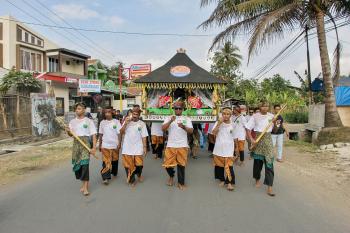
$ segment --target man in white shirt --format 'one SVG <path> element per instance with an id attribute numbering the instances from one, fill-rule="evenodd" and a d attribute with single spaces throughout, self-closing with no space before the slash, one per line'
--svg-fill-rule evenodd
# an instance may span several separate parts
<path id="1" fill-rule="evenodd" d="M 75 174 L 76 179 L 81 180 L 82 184 L 80 191 L 85 196 L 89 195 L 88 187 L 89 185 L 89 168 L 90 154 L 95 155 L 96 151 L 96 128 L 92 120 L 86 117 L 85 116 L 85 109 L 86 107 L 84 103 L 77 103 L 74 107 L 76 115 L 76 118 L 70 121 L 69 126 L 65 129 L 69 136 L 73 136 L 74 133 L 85 145 L 90 146 L 90 137 L 92 137 L 92 148 L 89 152 L 76 138 L 73 142 L 72 159 L 73 170 Z"/>
<path id="2" fill-rule="evenodd" d="M 126 117 L 120 132 L 123 136 L 122 151 L 123 158 L 123 162 L 127 175 L 127 181 L 130 185 L 135 186 L 135 175 L 137 175 L 139 183 L 143 181 L 142 173 L 143 165 L 143 158 L 147 153 L 147 139 L 148 133 L 147 128 L 145 123 L 139 119 L 141 110 L 133 109 L 132 112 L 132 116 Z"/>
<path id="3" fill-rule="evenodd" d="M 153 158 L 157 159 L 161 159 L 162 157 L 164 146 L 164 136 L 163 138 L 164 133 L 162 129 L 162 123 L 156 122 L 152 122 L 151 129 L 151 139 L 152 153 L 156 156 Z"/>
<path id="4" fill-rule="evenodd" d="M 260 107 L 260 112 L 253 115 L 249 121 L 246 126 L 248 136 L 252 143 L 253 149 L 251 153 L 254 159 L 253 172 L 253 177 L 256 181 L 256 187 L 260 187 L 260 183 L 261 173 L 262 168 L 265 164 L 265 177 L 264 184 L 268 186 L 267 191 L 268 196 L 275 196 L 272 189 L 274 177 L 274 169 L 273 165 L 274 159 L 271 133 L 272 129 L 272 123 L 269 128 L 267 128 L 271 122 L 274 121 L 274 115 L 268 112 L 269 106 L 267 102 L 262 102 L 259 107 Z M 257 144 L 251 133 L 253 129 L 257 138 L 260 136 L 266 127 L 267 131 Z"/>
<path id="5" fill-rule="evenodd" d="M 168 179 L 167 185 L 172 186 L 175 184 L 173 179 L 175 172 L 174 168 L 177 167 L 178 179 L 178 186 L 180 190 L 185 190 L 185 167 L 187 163 L 188 149 L 189 147 L 187 138 L 187 134 L 193 134 L 193 127 L 190 118 L 182 115 L 184 108 L 183 102 L 178 101 L 174 103 L 175 116 L 168 117 L 164 122 L 162 127 L 163 131 L 168 131 L 168 139 L 167 146 L 165 150 L 165 156 L 163 165 L 166 169 L 169 176 L 169 181 Z"/>
<path id="6" fill-rule="evenodd" d="M 104 109 L 104 118 L 101 122 L 99 128 L 99 147 L 102 154 L 102 158 L 103 162 L 102 167 L 101 174 L 104 184 L 108 184 L 112 174 L 113 176 L 117 176 L 118 172 L 118 165 L 120 145 L 121 140 L 120 133 L 121 126 L 119 121 L 113 118 L 113 107 L 108 107 Z"/>
<path id="7" fill-rule="evenodd" d="M 241 167 L 244 163 L 244 150 L 246 135 L 246 127 L 245 129 L 247 122 L 245 116 L 244 117 L 241 113 L 240 107 L 238 106 L 234 106 L 233 109 L 233 114 L 232 121 L 234 129 L 234 138 L 236 141 L 236 142 L 238 149 L 240 158 L 240 162 L 239 164 Z"/>

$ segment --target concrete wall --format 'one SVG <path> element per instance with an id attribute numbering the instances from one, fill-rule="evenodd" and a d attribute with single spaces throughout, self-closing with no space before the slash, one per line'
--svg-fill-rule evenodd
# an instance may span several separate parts
<path id="1" fill-rule="evenodd" d="M 129 109 L 132 107 L 127 107 L 128 103 L 127 99 L 131 99 L 134 98 L 135 100 L 135 104 L 137 104 L 141 106 L 142 106 L 141 103 L 141 96 L 137 96 L 135 97 L 129 97 L 125 99 L 122 100 L 123 110 Z M 119 100 L 113 100 L 112 103 L 113 108 L 118 109 L 116 110 L 120 110 L 120 104 Z"/>
<path id="2" fill-rule="evenodd" d="M 64 57 L 62 59 L 62 72 L 65 72 L 75 74 L 84 75 L 84 63 L 82 62 L 81 61 L 78 65 L 72 58 Z M 68 60 L 70 64 L 68 65 L 67 65 L 66 61 L 67 63 Z"/>
<path id="3" fill-rule="evenodd" d="M 349 127 L 350 127 L 350 106 L 346 106 L 342 107 L 338 106 L 337 109 L 341 119 L 344 126 Z"/>
<path id="4" fill-rule="evenodd" d="M 55 96 L 55 97 L 59 97 L 64 98 L 64 113 L 69 112 L 69 89 L 65 86 L 61 84 L 56 83 L 52 83 L 52 86 L 54 90 Z M 46 84 L 46 92 L 48 92 L 49 88 L 49 84 Z"/>
<path id="5" fill-rule="evenodd" d="M 313 131 L 317 131 L 324 127 L 325 117 L 325 105 L 323 104 L 314 104 L 309 106 L 309 114 L 308 123 L 305 128 Z"/>

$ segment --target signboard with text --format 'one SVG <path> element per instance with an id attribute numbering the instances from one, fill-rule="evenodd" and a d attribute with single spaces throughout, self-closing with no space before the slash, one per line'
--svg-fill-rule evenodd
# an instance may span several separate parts
<path id="1" fill-rule="evenodd" d="M 141 77 L 151 72 L 151 64 L 132 64 L 130 67 L 130 78 L 132 79 L 136 78 Z"/>
<path id="2" fill-rule="evenodd" d="M 100 93 L 101 91 L 101 80 L 95 80 L 83 79 L 79 79 L 79 92 L 87 92 Z"/>

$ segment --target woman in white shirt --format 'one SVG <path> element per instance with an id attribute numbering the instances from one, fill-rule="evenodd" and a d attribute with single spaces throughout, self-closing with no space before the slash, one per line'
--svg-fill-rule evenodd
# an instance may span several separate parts
<path id="1" fill-rule="evenodd" d="M 135 175 L 137 175 L 139 183 L 143 181 L 142 173 L 143 165 L 143 157 L 146 156 L 147 150 L 147 141 L 148 133 L 147 128 L 145 123 L 139 119 L 140 115 L 140 110 L 136 109 L 132 109 L 132 116 L 126 117 L 120 132 L 123 136 L 122 150 L 123 160 L 123 164 L 125 168 L 127 175 L 127 182 L 134 187 L 135 183 Z"/>
<path id="2" fill-rule="evenodd" d="M 234 139 L 234 129 L 233 125 L 231 121 L 232 111 L 230 108 L 224 108 L 222 111 L 222 118 L 219 119 L 214 126 L 212 133 L 216 136 L 216 140 L 215 145 L 213 152 L 213 162 L 215 167 L 214 171 L 215 179 L 220 180 L 220 186 L 223 187 L 226 183 L 227 187 L 227 190 L 231 191 L 234 190 L 235 180 L 235 176 L 233 168 L 233 165 L 236 158 L 234 155 L 235 150 Z"/>
<path id="3" fill-rule="evenodd" d="M 261 111 L 253 115 L 247 124 L 247 132 L 248 136 L 251 141 L 254 148 L 250 155 L 254 158 L 253 173 L 253 177 L 256 181 L 256 187 L 261 187 L 260 181 L 262 168 L 265 164 L 265 177 L 264 184 L 268 186 L 267 191 L 268 196 L 275 196 L 272 189 L 274 177 L 274 169 L 273 165 L 274 159 L 271 133 L 272 129 L 272 125 L 268 128 L 266 133 L 258 143 L 256 143 L 254 138 L 252 137 L 251 132 L 253 129 L 256 133 L 256 137 L 260 137 L 259 136 L 269 124 L 270 122 L 274 120 L 274 115 L 268 112 L 269 106 L 267 102 L 262 102 L 259 107 Z"/>

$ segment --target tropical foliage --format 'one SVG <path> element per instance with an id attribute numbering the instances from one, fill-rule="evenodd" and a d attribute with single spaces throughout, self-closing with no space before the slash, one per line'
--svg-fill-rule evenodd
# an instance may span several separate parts
<path id="1" fill-rule="evenodd" d="M 216 7 L 208 19 L 199 25 L 205 29 L 212 26 L 225 27 L 227 28 L 216 36 L 213 42 L 212 48 L 227 41 L 232 41 L 240 32 L 249 35 L 248 60 L 255 54 L 260 52 L 260 49 L 292 32 L 299 31 L 301 37 L 305 28 L 316 28 L 322 69 L 322 75 L 324 80 L 326 96 L 325 101 L 326 108 L 325 123 L 326 126 L 341 126 L 342 124 L 335 105 L 333 82 L 326 40 L 325 19 L 334 24 L 337 18 L 345 17 L 349 18 L 350 13 L 348 1 L 342 0 L 308 0 L 304 1 L 296 0 L 252 0 L 242 1 L 220 0 L 201 0 L 202 7 L 216 2 Z M 335 63 L 334 70 L 335 78 L 339 77 L 339 67 L 340 45 L 338 44 L 335 51 L 337 59 Z"/>
<path id="2" fill-rule="evenodd" d="M 13 88 L 22 94 L 28 94 L 31 92 L 35 92 L 40 90 L 41 86 L 40 81 L 34 77 L 33 78 L 33 74 L 26 72 L 17 71 L 14 69 L 10 70 L 2 79 L 0 85 L 0 90 L 2 93 L 6 93 L 8 91 L 12 88 Z"/>

